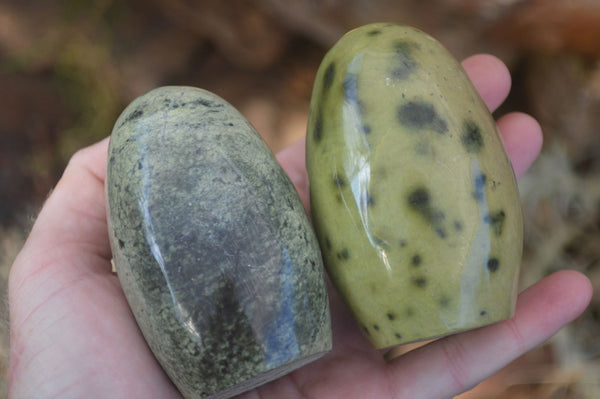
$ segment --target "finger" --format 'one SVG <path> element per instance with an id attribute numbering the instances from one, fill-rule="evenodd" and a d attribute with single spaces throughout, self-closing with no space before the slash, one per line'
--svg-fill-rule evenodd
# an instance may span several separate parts
<path id="1" fill-rule="evenodd" d="M 544 342 L 561 328 L 581 314 L 591 299 L 592 290 L 590 281 L 583 275 L 574 271 L 560 271 L 546 278 L 524 291 L 520 296 L 515 316 L 508 320 L 485 327 L 441 339 L 408 353 L 393 361 L 390 365 L 395 392 L 401 397 L 447 398 L 469 389 L 524 353 Z"/>
<path id="2" fill-rule="evenodd" d="M 539 124 L 535 119 L 528 115 L 523 113 L 514 112 L 506 115 L 500 118 L 497 123 L 506 150 L 511 160 L 515 174 L 518 178 L 527 170 L 537 157 L 542 147 L 543 138 L 541 128 Z"/>
<path id="3" fill-rule="evenodd" d="M 108 140 L 107 139 L 77 152 L 71 159 L 60 180 L 45 203 L 23 248 L 10 271 L 9 286 L 14 289 L 19 287 L 23 281 L 49 265 L 55 264 L 55 260 L 67 257 L 76 258 L 77 262 L 60 262 L 61 264 L 80 265 L 80 270 L 86 270 L 81 265 L 89 266 L 91 272 L 102 266 L 107 274 L 111 271 L 106 262 L 110 259 L 110 250 L 108 240 L 105 210 L 104 189 L 104 180 Z M 81 256 L 85 253 L 90 253 L 95 259 Z"/>
<path id="4" fill-rule="evenodd" d="M 494 56 L 486 54 L 479 54 L 466 58 L 462 63 L 463 67 L 490 111 L 494 111 L 506 98 L 510 92 L 511 82 L 511 77 L 509 71 L 506 66 L 501 60 Z"/>

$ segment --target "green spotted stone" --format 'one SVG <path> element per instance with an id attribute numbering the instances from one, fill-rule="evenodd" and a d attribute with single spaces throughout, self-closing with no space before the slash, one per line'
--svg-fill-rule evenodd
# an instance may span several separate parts
<path id="1" fill-rule="evenodd" d="M 327 293 L 319 247 L 302 204 L 293 186 L 259 135 L 233 107 L 215 95 L 203 90 L 186 87 L 164 87 L 152 91 L 133 101 L 117 120 L 110 142 L 106 183 L 110 240 L 117 274 L 134 315 L 150 348 L 171 379 L 186 398 L 227 398 L 279 377 L 319 357 L 332 348 Z"/>
<path id="2" fill-rule="evenodd" d="M 490 113 L 460 65 L 439 42 L 415 28 L 393 24 L 372 24 L 350 31 L 326 54 L 317 74 L 311 102 L 307 136 L 307 160 L 313 220 L 328 271 L 335 285 L 352 310 L 366 335 L 377 348 L 435 337 L 477 327 L 508 318 L 513 315 L 522 247 L 522 217 L 515 177 Z"/>

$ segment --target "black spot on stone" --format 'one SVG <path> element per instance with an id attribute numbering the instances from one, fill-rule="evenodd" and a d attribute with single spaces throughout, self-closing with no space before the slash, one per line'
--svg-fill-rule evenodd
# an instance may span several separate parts
<path id="1" fill-rule="evenodd" d="M 365 134 L 370 134 L 371 132 L 371 127 L 368 125 L 363 125 L 362 128 L 362 132 Z"/>
<path id="2" fill-rule="evenodd" d="M 366 195 L 366 202 L 367 206 L 372 207 L 375 205 L 375 201 L 373 197 L 367 192 Z"/>
<path id="3" fill-rule="evenodd" d="M 375 324 L 374 323 L 373 328 L 377 331 L 381 330 L 380 329 L 379 325 Z"/>
<path id="4" fill-rule="evenodd" d="M 484 144 L 483 137 L 481 131 L 478 125 L 474 121 L 468 120 L 464 123 L 463 130 L 461 136 L 461 142 L 463 146 L 468 152 L 473 153 L 479 153 Z"/>
<path id="5" fill-rule="evenodd" d="M 435 231 L 438 236 L 443 239 L 447 237 L 447 235 L 446 230 L 442 227 L 439 226 L 435 228 Z"/>
<path id="6" fill-rule="evenodd" d="M 412 56 L 412 52 L 414 49 L 419 47 L 416 43 L 403 41 L 398 41 L 393 44 L 393 48 L 395 53 L 395 59 L 393 63 L 393 68 L 391 72 L 392 77 L 399 80 L 403 80 L 409 77 L 418 67 L 418 65 Z"/>
<path id="7" fill-rule="evenodd" d="M 409 307 L 405 310 L 405 314 L 407 317 L 411 317 L 413 316 L 415 312 L 414 313 L 414 309 Z"/>
<path id="8" fill-rule="evenodd" d="M 402 337 L 402 335 L 400 333 L 396 332 L 395 333 L 395 337 L 399 339 L 403 338 Z"/>
<path id="9" fill-rule="evenodd" d="M 336 187 L 340 188 L 340 189 L 345 187 L 346 186 L 346 182 L 345 179 L 336 172 L 335 174 L 334 172 L 333 180 Z"/>
<path id="10" fill-rule="evenodd" d="M 412 281 L 415 286 L 419 288 L 425 288 L 426 284 L 427 286 L 427 281 L 425 277 L 421 276 L 417 277 L 415 277 Z"/>
<path id="11" fill-rule="evenodd" d="M 347 248 L 343 248 L 337 255 L 337 258 L 341 260 L 347 260 L 350 258 L 350 254 Z"/>
<path id="12" fill-rule="evenodd" d="M 488 313 L 487 312 L 486 310 L 481 310 L 479 314 L 481 315 L 479 316 L 484 316 Z"/>
<path id="13" fill-rule="evenodd" d="M 460 221 L 456 220 L 455 222 L 454 220 L 453 226 L 456 231 L 462 231 L 463 227 L 462 223 Z"/>
<path id="14" fill-rule="evenodd" d="M 123 249 L 125 245 L 124 241 L 123 241 L 120 239 L 118 239 L 118 244 L 120 249 Z"/>
<path id="15" fill-rule="evenodd" d="M 474 188 L 473 197 L 479 202 L 483 200 L 485 196 L 485 186 L 487 178 L 488 177 L 484 174 L 480 174 L 475 177 L 474 182 Z"/>
<path id="16" fill-rule="evenodd" d="M 382 33 L 381 30 L 377 29 L 373 29 L 375 30 L 372 30 L 368 32 L 367 33 L 368 36 L 376 36 Z"/>
<path id="17" fill-rule="evenodd" d="M 408 202 L 411 207 L 416 210 L 420 212 L 425 212 L 430 206 L 430 195 L 428 190 L 423 187 L 419 187 L 411 192 L 408 197 Z"/>
<path id="18" fill-rule="evenodd" d="M 440 298 L 438 302 L 439 302 L 439 304 L 442 308 L 446 308 L 449 306 L 450 302 L 450 298 L 446 296 L 444 296 Z"/>
<path id="19" fill-rule="evenodd" d="M 418 187 L 408 194 L 408 203 L 410 207 L 421 215 L 424 219 L 430 223 L 437 235 L 441 238 L 446 238 L 447 234 L 446 230 L 443 225 L 443 221 L 445 220 L 445 214 L 431 205 L 430 193 L 425 187 Z"/>
<path id="20" fill-rule="evenodd" d="M 325 239 L 325 245 L 328 250 L 331 250 L 332 249 L 332 245 L 330 240 L 327 236 Z"/>
<path id="21" fill-rule="evenodd" d="M 498 259 L 496 258 L 489 258 L 487 262 L 487 269 L 492 273 L 497 271 L 499 267 L 500 263 Z"/>
<path id="22" fill-rule="evenodd" d="M 142 109 L 138 108 L 128 115 L 126 119 L 122 122 L 120 126 L 122 126 L 126 124 L 127 123 L 132 122 L 142 117 L 144 113 L 144 112 Z"/>
<path id="23" fill-rule="evenodd" d="M 370 334 L 369 329 L 365 326 L 363 324 L 362 328 L 363 330 L 366 334 Z"/>
<path id="24" fill-rule="evenodd" d="M 506 216 L 504 210 L 500 210 L 489 214 L 484 217 L 484 222 L 489 224 L 492 231 L 498 236 L 502 235 L 503 226 Z"/>
<path id="25" fill-rule="evenodd" d="M 335 65 L 332 61 L 327 68 L 324 74 L 323 81 L 323 87 L 326 91 L 327 90 L 332 86 L 333 81 L 335 77 Z"/>
<path id="26" fill-rule="evenodd" d="M 393 321 L 396 317 L 393 313 L 389 312 L 386 315 L 388 319 L 388 320 Z"/>
<path id="27" fill-rule="evenodd" d="M 407 244 L 406 240 L 400 240 L 399 242 L 399 246 L 403 248 L 404 246 L 405 248 Z"/>
<path id="28" fill-rule="evenodd" d="M 196 99 L 190 103 L 190 105 L 195 106 L 201 106 L 209 108 L 222 108 L 224 104 L 216 103 L 215 102 L 205 99 Z"/>
<path id="29" fill-rule="evenodd" d="M 442 134 L 446 133 L 448 129 L 447 124 L 437 113 L 432 104 L 427 102 L 409 101 L 399 107 L 397 114 L 398 121 L 403 125 L 411 129 L 422 130 L 432 130 L 437 133 Z"/>
<path id="30" fill-rule="evenodd" d="M 316 142 L 318 142 L 322 139 L 323 125 L 321 112 L 318 112 L 314 122 L 313 133 L 313 137 Z"/>
<path id="31" fill-rule="evenodd" d="M 343 84 L 344 96 L 347 101 L 353 103 L 358 103 L 358 81 L 356 75 L 349 75 L 344 78 Z"/>
<path id="32" fill-rule="evenodd" d="M 419 266 L 421 264 L 422 260 L 420 255 L 418 254 L 416 254 L 412 257 L 411 262 L 413 266 Z"/>

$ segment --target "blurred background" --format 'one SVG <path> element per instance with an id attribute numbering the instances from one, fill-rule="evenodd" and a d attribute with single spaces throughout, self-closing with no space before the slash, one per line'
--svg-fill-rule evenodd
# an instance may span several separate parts
<path id="1" fill-rule="evenodd" d="M 6 298 L 6 282 L 10 266 L 43 202 L 74 151 L 108 135 L 117 116 L 132 99 L 154 87 L 169 84 L 197 86 L 211 90 L 238 107 L 264 137 L 274 152 L 304 135 L 313 77 L 325 52 L 345 31 L 368 22 L 388 21 L 412 24 L 438 38 L 459 60 L 476 52 L 492 53 L 507 63 L 513 75 L 513 92 L 496 115 L 515 110 L 530 112 L 541 122 L 546 137 L 542 155 L 519 183 L 526 220 L 525 253 L 521 279 L 522 289 L 555 270 L 569 268 L 585 272 L 600 291 L 600 3 L 596 0 L 318 0 L 121 0 L 1 0 L 0 5 L 0 296 L 0 398 L 5 397 L 8 359 L 8 316 Z M 586 313 L 547 343 L 518 360 L 461 398 L 600 398 L 600 297 L 598 293 Z"/>

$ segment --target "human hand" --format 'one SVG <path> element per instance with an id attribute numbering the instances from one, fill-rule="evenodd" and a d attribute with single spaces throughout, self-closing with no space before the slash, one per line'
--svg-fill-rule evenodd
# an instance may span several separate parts
<path id="1" fill-rule="evenodd" d="M 92 397 L 129 398 L 180 398 L 179 394 L 150 352 L 132 316 L 116 276 L 111 271 L 111 254 L 107 234 L 104 183 L 108 140 L 104 140 L 77 153 L 71 160 L 63 176 L 46 202 L 24 247 L 12 266 L 9 281 L 10 322 L 11 326 L 10 393 L 11 398 L 69 398 Z M 549 276 L 523 292 L 519 297 L 515 316 L 510 320 L 437 340 L 388 362 L 363 337 L 356 323 L 335 292 L 330 291 L 334 346 L 333 351 L 321 359 L 282 378 L 243 395 L 243 399 L 266 398 L 449 398 L 472 387 L 517 357 L 544 341 L 583 311 L 591 298 L 591 285 L 586 277 L 574 271 L 562 271 Z M 517 175 L 521 174 L 536 157 L 541 146 L 541 132 L 537 123 L 526 114 L 514 113 L 503 117 L 498 122 L 505 146 Z M 510 78 L 505 66 L 493 57 L 479 55 L 465 60 L 463 65 L 490 109 L 495 109 L 507 96 L 510 86 Z M 304 164 L 304 145 L 302 140 L 279 153 L 278 159 L 296 186 L 304 203 L 308 204 L 308 184 Z"/>

